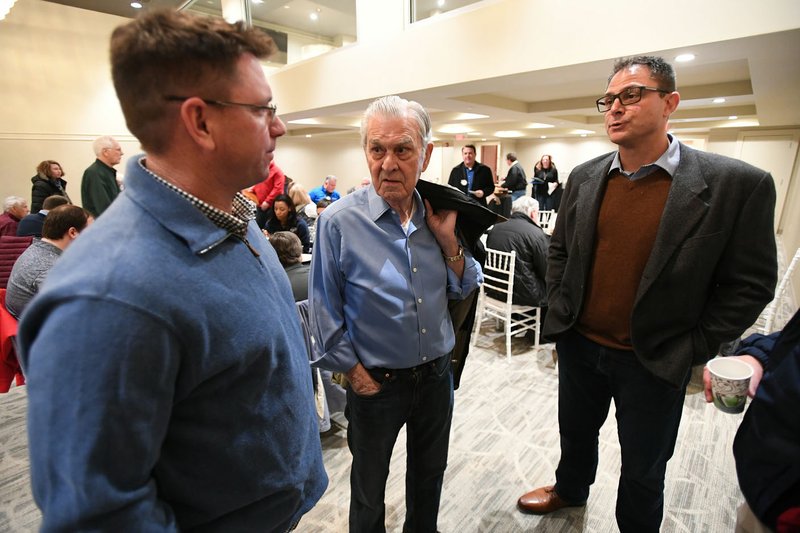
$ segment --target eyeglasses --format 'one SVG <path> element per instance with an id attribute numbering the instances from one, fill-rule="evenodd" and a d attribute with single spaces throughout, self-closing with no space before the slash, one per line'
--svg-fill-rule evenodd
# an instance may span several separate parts
<path id="1" fill-rule="evenodd" d="M 614 103 L 615 99 L 619 99 L 620 103 L 624 106 L 636 103 L 640 101 L 644 90 L 653 91 L 665 94 L 672 92 L 655 87 L 641 86 L 631 86 L 616 94 L 608 94 L 600 98 L 596 102 L 597 108 L 599 112 L 604 113 L 610 110 Z"/>
<path id="2" fill-rule="evenodd" d="M 268 121 L 271 122 L 277 117 L 277 106 L 273 103 L 265 105 L 243 103 L 223 101 L 213 100 L 211 99 L 199 98 L 205 103 L 209 105 L 213 105 L 225 107 L 243 107 L 251 110 L 258 114 L 266 114 Z M 164 97 L 166 101 L 185 101 L 191 97 L 169 95 Z"/>

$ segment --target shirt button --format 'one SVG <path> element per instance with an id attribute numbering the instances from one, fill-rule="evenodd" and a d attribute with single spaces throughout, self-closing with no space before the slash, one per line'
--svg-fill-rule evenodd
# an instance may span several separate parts
<path id="1" fill-rule="evenodd" d="M 420 331 L 424 334 L 426 333 L 426 329 L 424 328 Z"/>
<path id="2" fill-rule="evenodd" d="M 418 298 L 417 302 L 418 300 L 418 304 L 419 303 L 421 304 L 423 300 L 421 299 L 423 298 Z"/>
<path id="3" fill-rule="evenodd" d="M 417 272 L 417 268 L 415 267 L 413 267 L 412 270 L 412 272 L 416 273 Z"/>

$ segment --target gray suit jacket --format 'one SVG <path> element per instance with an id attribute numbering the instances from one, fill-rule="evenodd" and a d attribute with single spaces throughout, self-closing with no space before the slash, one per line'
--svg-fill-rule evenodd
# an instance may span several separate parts
<path id="1" fill-rule="evenodd" d="M 631 322 L 631 335 L 634 352 L 643 365 L 655 375 L 677 387 L 684 382 L 691 366 L 703 364 L 717 353 L 721 343 L 737 338 L 753 323 L 766 304 L 772 299 L 777 278 L 777 262 L 773 223 L 776 191 L 769 173 L 737 160 L 692 149 L 680 144 L 681 160 L 673 178 L 654 246 L 645 268 L 635 300 Z M 556 337 L 574 326 L 583 306 L 586 286 L 593 260 L 596 223 L 613 156 L 612 152 L 576 167 L 569 178 L 549 250 L 547 277 L 549 309 L 544 328 L 546 335 Z"/>

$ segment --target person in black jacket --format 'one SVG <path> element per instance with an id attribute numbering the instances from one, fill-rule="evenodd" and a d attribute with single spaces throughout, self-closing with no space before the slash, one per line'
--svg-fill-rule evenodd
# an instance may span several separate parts
<path id="1" fill-rule="evenodd" d="M 539 202 L 540 209 L 545 210 L 553 210 L 557 212 L 560 205 L 563 189 L 558 177 L 558 171 L 550 155 L 544 154 L 534 169 L 532 196 Z M 556 184 L 551 192 L 551 184 Z"/>
<path id="2" fill-rule="evenodd" d="M 733 447 L 739 483 L 746 502 L 739 508 L 736 531 L 759 531 L 752 528 L 756 520 L 773 531 L 800 531 L 800 418 L 796 415 L 800 407 L 800 313 L 796 313 L 783 330 L 769 335 L 753 334 L 743 341 L 733 356 L 751 366 L 753 370 L 748 393 L 753 399 L 736 434 Z M 712 402 L 709 372 L 705 368 L 704 377 L 706 402 Z"/>
<path id="3" fill-rule="evenodd" d="M 509 152 L 506 156 L 506 161 L 509 167 L 507 175 L 504 181 L 503 185 L 511 195 L 513 201 L 525 195 L 527 186 L 527 178 L 523 167 L 518 162 L 515 152 Z"/>
<path id="4" fill-rule="evenodd" d="M 57 161 L 49 160 L 44 160 L 36 168 L 37 174 L 31 178 L 32 184 L 32 196 L 30 208 L 32 213 L 37 213 L 43 208 L 42 206 L 45 199 L 50 196 L 57 195 L 66 197 L 69 202 L 69 197 L 66 192 L 66 188 L 67 182 L 63 179 L 64 173 L 62 167 Z"/>
<path id="5" fill-rule="evenodd" d="M 530 197 L 524 196 L 514 201 L 512 205 L 512 214 L 508 221 L 494 225 L 487 238 L 487 248 L 505 252 L 516 251 L 514 282 L 513 304 L 536 306 L 542 308 L 542 321 L 546 312 L 547 300 L 545 278 L 549 238 L 537 224 L 539 207 L 537 201 Z"/>
<path id="6" fill-rule="evenodd" d="M 487 166 L 482 164 L 476 160 L 476 149 L 474 145 L 469 144 L 462 147 L 462 156 L 463 162 L 452 169 L 448 181 L 449 185 L 457 188 L 470 198 L 482 205 L 487 205 L 487 197 L 493 193 L 495 187 L 493 175 L 491 169 Z"/>

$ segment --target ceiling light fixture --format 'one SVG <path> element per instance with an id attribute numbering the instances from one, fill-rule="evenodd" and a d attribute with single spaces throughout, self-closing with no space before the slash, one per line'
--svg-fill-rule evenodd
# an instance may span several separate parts
<path id="1" fill-rule="evenodd" d="M 443 7 L 445 4 L 446 3 L 445 0 L 437 0 L 437 6 L 439 7 Z"/>
<path id="2" fill-rule="evenodd" d="M 718 104 L 726 102 L 726 99 L 721 97 L 717 97 L 719 98 L 714 98 L 712 101 L 712 103 Z"/>
<path id="3" fill-rule="evenodd" d="M 311 14 L 310 12 L 309 18 L 313 21 L 317 21 L 319 17 L 317 13 L 316 12 L 312 12 Z"/>
<path id="4" fill-rule="evenodd" d="M 473 113 L 459 113 L 454 120 L 467 120 L 478 119 L 489 118 L 488 115 Z"/>
<path id="5" fill-rule="evenodd" d="M 542 135 L 541 137 L 540 135 L 540 139 L 547 139 L 547 136 L 546 135 Z"/>
<path id="6" fill-rule="evenodd" d="M 0 0 L 0 20 L 3 20 L 8 13 L 9 13 L 11 9 L 15 4 L 16 0 Z"/>
<path id="7" fill-rule="evenodd" d="M 503 138 L 516 138 L 526 136 L 522 132 L 515 130 L 502 130 L 495 132 L 495 136 Z"/>
<path id="8" fill-rule="evenodd" d="M 539 123 L 533 122 L 535 123 L 529 123 L 526 127 L 526 129 L 538 129 L 553 128 L 554 126 L 550 124 L 543 123 Z"/>
<path id="9" fill-rule="evenodd" d="M 135 1 L 130 3 L 130 6 L 134 8 L 135 9 L 140 9 L 143 7 L 142 3 Z"/>
<path id="10" fill-rule="evenodd" d="M 252 3 L 255 4 L 263 4 L 264 0 L 252 0 Z"/>
<path id="11" fill-rule="evenodd" d="M 729 121 L 730 120 L 734 120 L 738 119 L 738 116 L 734 115 L 730 115 L 732 116 L 728 116 Z"/>
<path id="12" fill-rule="evenodd" d="M 692 53 L 686 53 L 682 54 L 679 54 L 679 55 L 675 57 L 675 61 L 680 63 L 692 61 L 694 60 L 696 56 Z"/>

